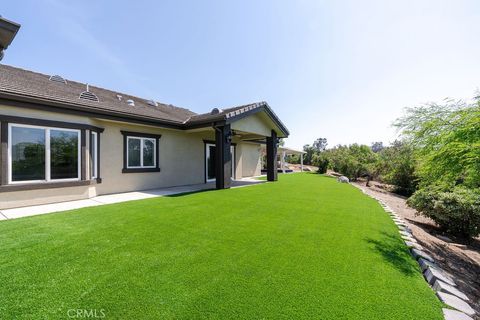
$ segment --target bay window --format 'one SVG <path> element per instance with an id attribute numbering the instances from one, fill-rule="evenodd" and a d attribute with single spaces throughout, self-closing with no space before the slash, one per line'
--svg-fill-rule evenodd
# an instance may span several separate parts
<path id="1" fill-rule="evenodd" d="M 8 157 L 9 183 L 13 184 L 18 183 L 42 182 L 76 180 L 80 180 L 80 130 L 73 129 L 55 128 L 10 123 L 8 128 L 9 130 Z"/>

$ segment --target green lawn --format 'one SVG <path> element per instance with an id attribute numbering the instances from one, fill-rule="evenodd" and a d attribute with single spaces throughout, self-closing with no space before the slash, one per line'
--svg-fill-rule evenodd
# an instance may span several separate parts
<path id="1" fill-rule="evenodd" d="M 356 188 L 316 174 L 281 175 L 279 182 L 234 189 L 144 200 L 0 222 L 0 319 L 47 319 L 68 318 L 67 313 L 69 309 L 103 309 L 107 319 L 363 319 L 442 319 L 441 305 L 423 279 L 417 266 L 402 243 L 394 224 L 378 203 L 364 195 Z"/>

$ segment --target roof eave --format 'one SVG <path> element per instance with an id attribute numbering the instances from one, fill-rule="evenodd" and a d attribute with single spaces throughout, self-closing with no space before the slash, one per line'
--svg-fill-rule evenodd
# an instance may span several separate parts
<path id="1" fill-rule="evenodd" d="M 265 112 L 276 125 L 280 129 L 283 136 L 279 136 L 283 138 L 285 138 L 289 136 L 289 131 L 286 127 L 276 115 L 270 107 L 267 102 L 263 102 L 261 106 L 236 115 L 232 116 L 227 119 L 226 120 L 227 123 L 231 123 L 237 121 L 241 119 L 260 112 Z"/>

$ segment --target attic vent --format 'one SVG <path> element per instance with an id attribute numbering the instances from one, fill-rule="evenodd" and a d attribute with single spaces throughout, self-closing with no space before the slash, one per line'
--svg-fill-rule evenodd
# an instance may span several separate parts
<path id="1" fill-rule="evenodd" d="M 222 110 L 218 108 L 213 108 L 211 112 L 211 115 L 220 114 L 218 113 L 222 112 Z"/>
<path id="2" fill-rule="evenodd" d="M 52 81 L 66 84 L 67 83 L 65 79 L 62 77 L 58 75 L 53 75 L 51 76 L 50 76 L 49 80 Z"/>
<path id="3" fill-rule="evenodd" d="M 97 96 L 93 93 L 89 91 L 89 86 L 87 83 L 87 90 L 81 93 L 79 97 L 81 99 L 97 102 L 99 102 L 99 100 Z"/>
<path id="4" fill-rule="evenodd" d="M 129 99 L 126 101 L 129 106 L 135 106 L 135 102 L 131 99 Z"/>
<path id="5" fill-rule="evenodd" d="M 158 107 L 158 103 L 156 101 L 152 100 L 148 100 L 147 103 L 149 105 L 153 106 Z"/>

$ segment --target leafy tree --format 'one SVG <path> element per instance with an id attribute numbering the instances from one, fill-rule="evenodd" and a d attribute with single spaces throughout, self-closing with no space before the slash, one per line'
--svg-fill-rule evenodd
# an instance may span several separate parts
<path id="1" fill-rule="evenodd" d="M 326 138 L 319 138 L 313 142 L 313 147 L 316 152 L 320 152 L 325 151 L 328 144 Z"/>
<path id="2" fill-rule="evenodd" d="M 381 142 L 373 142 L 371 146 L 371 148 L 374 153 L 377 153 L 381 151 L 385 148 L 383 144 L 383 142 L 379 141 Z"/>
<path id="3" fill-rule="evenodd" d="M 312 165 L 312 160 L 315 153 L 315 148 L 307 144 L 308 145 L 304 145 L 303 150 L 304 152 L 305 150 L 306 154 L 304 154 L 304 164 L 311 165 Z"/>
<path id="4" fill-rule="evenodd" d="M 320 154 L 315 154 L 312 161 L 313 165 L 318 167 L 318 173 L 324 174 L 325 172 L 326 174 L 330 161 L 330 160 L 326 153 L 318 153 Z"/>
<path id="5" fill-rule="evenodd" d="M 462 101 L 447 100 L 443 105 L 432 103 L 420 107 L 407 109 L 406 115 L 396 121 L 396 126 L 401 129 L 403 135 L 415 148 L 419 164 L 418 172 L 421 178 L 421 184 L 425 186 L 440 181 L 451 186 L 461 184 L 475 188 L 480 187 L 480 101 L 477 97 L 474 103 L 468 104 Z"/>
<path id="6" fill-rule="evenodd" d="M 375 166 L 377 156 L 367 145 L 353 144 L 348 146 L 340 145 L 326 151 L 326 154 L 329 158 L 330 162 L 330 166 L 333 170 L 342 174 L 353 180 L 363 176 L 371 176 Z"/>
<path id="7" fill-rule="evenodd" d="M 396 187 L 395 192 L 404 195 L 409 196 L 416 190 L 418 183 L 418 178 L 415 171 L 416 169 L 416 161 L 414 155 L 414 148 L 410 143 L 403 141 L 397 140 L 390 146 L 386 147 L 378 153 L 379 157 L 376 167 L 375 174 L 381 181 L 394 185 Z"/>

